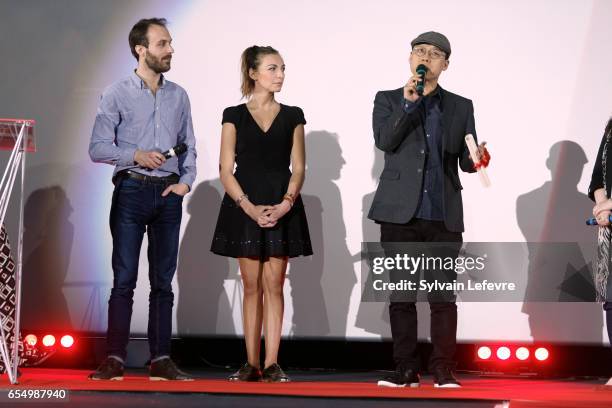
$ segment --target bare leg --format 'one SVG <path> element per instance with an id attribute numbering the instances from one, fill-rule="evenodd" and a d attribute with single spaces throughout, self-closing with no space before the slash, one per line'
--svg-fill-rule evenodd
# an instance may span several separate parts
<path id="1" fill-rule="evenodd" d="M 244 258 L 238 258 L 244 291 L 243 304 L 243 327 L 247 352 L 248 363 L 254 367 L 260 368 L 260 348 L 262 325 L 263 303 L 262 272 L 262 264 L 258 259 Z"/>
<path id="2" fill-rule="evenodd" d="M 265 344 L 266 353 L 264 367 L 267 367 L 277 362 L 279 346 L 281 336 L 284 308 L 284 303 L 283 288 L 287 266 L 287 257 L 279 258 L 271 257 L 263 265 L 263 273 L 264 311 L 264 322 Z"/>

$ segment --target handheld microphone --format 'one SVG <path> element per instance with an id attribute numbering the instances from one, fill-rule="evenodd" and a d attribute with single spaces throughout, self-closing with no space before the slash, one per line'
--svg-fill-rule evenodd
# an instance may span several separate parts
<path id="1" fill-rule="evenodd" d="M 188 147 L 185 143 L 180 143 L 165 152 L 162 153 L 166 159 L 169 159 L 173 157 L 178 156 L 182 154 L 187 151 Z"/>
<path id="2" fill-rule="evenodd" d="M 416 87 L 417 95 L 422 96 L 424 92 L 425 81 L 424 79 L 428 69 L 424 64 L 419 64 L 416 69 L 416 73 L 420 76 L 420 78 L 417 82 Z"/>
<path id="3" fill-rule="evenodd" d="M 596 218 L 589 218 L 591 219 L 586 220 L 586 225 L 593 226 L 594 226 L 598 225 Z M 609 216 L 609 220 L 612 224 L 612 215 Z"/>

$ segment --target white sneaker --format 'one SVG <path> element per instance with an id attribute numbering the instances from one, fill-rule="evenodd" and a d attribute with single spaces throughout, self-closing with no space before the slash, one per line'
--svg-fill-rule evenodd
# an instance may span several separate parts
<path id="1" fill-rule="evenodd" d="M 612 376 L 605 385 L 608 386 L 612 386 Z"/>

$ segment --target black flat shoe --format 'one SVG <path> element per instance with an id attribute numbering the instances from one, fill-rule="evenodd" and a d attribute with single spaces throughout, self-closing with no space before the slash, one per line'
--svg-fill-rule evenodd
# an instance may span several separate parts
<path id="1" fill-rule="evenodd" d="M 263 370 L 262 375 L 264 382 L 291 382 L 290 377 L 284 373 L 280 366 L 276 362 Z"/>
<path id="2" fill-rule="evenodd" d="M 456 378 L 452 369 L 448 367 L 440 367 L 433 370 L 434 383 L 434 387 L 439 388 L 459 388 L 462 386 Z"/>
<path id="3" fill-rule="evenodd" d="M 228 377 L 228 381 L 239 381 L 256 382 L 261 381 L 262 377 L 261 369 L 255 367 L 251 365 L 247 362 L 237 371 Z"/>
<path id="4" fill-rule="evenodd" d="M 420 377 L 417 371 L 413 369 L 405 369 L 399 365 L 394 372 L 384 377 L 377 382 L 377 386 L 388 387 L 394 387 L 401 388 L 405 387 L 416 388 L 420 386 Z"/>

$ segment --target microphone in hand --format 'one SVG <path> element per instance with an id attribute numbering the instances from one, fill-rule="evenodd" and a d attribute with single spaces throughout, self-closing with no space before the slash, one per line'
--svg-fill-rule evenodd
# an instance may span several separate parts
<path id="1" fill-rule="evenodd" d="M 416 87 L 417 95 L 422 96 L 424 92 L 425 80 L 425 76 L 428 70 L 427 66 L 423 64 L 419 64 L 416 69 L 416 73 L 420 76 L 420 78 L 417 82 Z"/>
<path id="2" fill-rule="evenodd" d="M 586 225 L 593 226 L 597 226 L 598 224 L 597 219 L 595 218 L 588 218 L 590 219 L 586 220 Z M 609 218 L 609 222 L 611 222 L 612 224 L 612 215 L 610 215 Z"/>
<path id="3" fill-rule="evenodd" d="M 173 157 L 178 156 L 186 152 L 188 148 L 186 144 L 185 143 L 182 143 L 178 144 L 172 148 L 162 153 L 166 159 L 169 159 Z"/>

